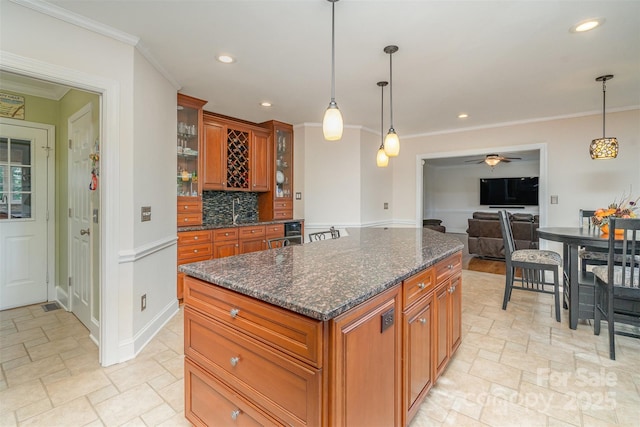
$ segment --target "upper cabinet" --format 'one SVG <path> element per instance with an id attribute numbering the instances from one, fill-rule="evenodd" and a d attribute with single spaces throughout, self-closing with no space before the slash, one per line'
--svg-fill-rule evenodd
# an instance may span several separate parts
<path id="1" fill-rule="evenodd" d="M 204 130 L 203 153 L 204 158 L 201 181 L 204 190 L 219 190 L 264 192 L 269 190 L 269 173 L 270 169 L 269 150 L 271 136 L 269 132 L 262 128 L 235 121 L 209 113 L 204 114 Z"/>
<path id="2" fill-rule="evenodd" d="M 201 194 L 201 188 L 199 188 L 198 176 L 199 170 L 203 111 L 202 109 L 206 102 L 202 100 L 181 94 L 178 94 L 177 103 L 177 195 L 185 197 L 199 197 Z"/>
<path id="3" fill-rule="evenodd" d="M 271 182 L 271 186 L 270 191 L 260 196 L 259 201 L 260 220 L 287 219 L 293 218 L 293 198 L 294 194 L 293 173 L 293 127 L 288 124 L 276 121 L 271 121 L 260 124 L 270 131 L 272 138 L 272 150 L 273 154 L 271 162 L 272 173 L 270 178 Z"/>

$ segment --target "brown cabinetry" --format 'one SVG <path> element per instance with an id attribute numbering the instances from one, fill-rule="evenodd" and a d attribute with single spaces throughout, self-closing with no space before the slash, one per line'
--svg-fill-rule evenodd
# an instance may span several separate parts
<path id="1" fill-rule="evenodd" d="M 221 258 L 236 255 L 239 253 L 238 237 L 238 228 L 225 228 L 223 229 L 217 229 L 212 231 L 213 237 L 213 254 L 212 258 Z"/>
<path id="2" fill-rule="evenodd" d="M 185 278 L 185 412 L 187 419 L 196 425 L 255 425 L 295 425 L 318 426 L 383 425 L 393 426 L 408 425 L 436 378 L 460 343 L 460 303 L 461 289 L 460 254 L 456 254 L 407 279 L 400 285 L 387 290 L 331 320 L 318 321 L 192 277 Z"/>
<path id="3" fill-rule="evenodd" d="M 211 258 L 212 254 L 211 235 L 210 231 L 188 231 L 188 232 L 178 232 L 178 245 L 177 264 L 179 265 L 194 262 L 203 261 Z M 177 279 L 177 299 L 183 299 L 184 277 L 184 273 L 178 272 Z"/>
<path id="4" fill-rule="evenodd" d="M 259 205 L 260 219 L 264 221 L 276 219 L 293 219 L 293 213 L 294 181 L 293 168 L 293 127 L 288 124 L 276 121 L 271 121 L 260 124 L 270 131 L 272 137 L 271 145 L 270 166 L 269 175 L 270 187 L 268 192 L 264 193 L 259 196 Z"/>
<path id="5" fill-rule="evenodd" d="M 177 223 L 178 227 L 183 226 L 199 225 L 202 224 L 202 201 L 200 197 L 193 197 L 177 196 Z"/>
<path id="6" fill-rule="evenodd" d="M 249 227 L 241 227 L 239 233 L 239 253 L 248 253 L 267 249 L 265 226 L 251 226 Z"/>
<path id="7" fill-rule="evenodd" d="M 455 254 L 435 265 L 436 283 L 436 289 L 434 299 L 434 331 L 435 379 L 439 377 L 446 367 L 451 356 L 460 344 L 461 336 L 461 254 Z"/>
<path id="8" fill-rule="evenodd" d="M 245 191 L 265 192 L 269 190 L 270 162 L 270 145 L 271 137 L 269 131 L 263 128 L 205 111 L 203 120 L 204 124 L 204 139 L 203 143 L 204 159 L 202 174 L 203 189 L 210 190 Z"/>

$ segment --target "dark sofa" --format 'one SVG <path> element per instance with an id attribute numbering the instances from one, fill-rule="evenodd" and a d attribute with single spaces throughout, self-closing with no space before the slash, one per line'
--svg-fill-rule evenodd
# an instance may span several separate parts
<path id="1" fill-rule="evenodd" d="M 504 247 L 500 225 L 498 212 L 474 212 L 473 218 L 468 219 L 468 241 L 469 253 L 483 257 L 504 259 Z M 510 213 L 509 216 L 512 227 L 513 235 L 517 249 L 538 249 L 538 240 L 537 231 L 539 224 L 539 216 L 530 214 L 518 213 Z"/>

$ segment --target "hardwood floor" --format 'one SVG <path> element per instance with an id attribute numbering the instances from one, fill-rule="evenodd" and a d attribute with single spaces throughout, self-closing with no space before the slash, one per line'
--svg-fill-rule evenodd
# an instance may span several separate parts
<path id="1" fill-rule="evenodd" d="M 482 258 L 468 253 L 467 234 L 455 233 L 447 233 L 447 235 L 458 238 L 465 245 L 462 254 L 462 269 L 503 275 L 505 274 L 505 262 L 502 260 L 495 260 Z"/>

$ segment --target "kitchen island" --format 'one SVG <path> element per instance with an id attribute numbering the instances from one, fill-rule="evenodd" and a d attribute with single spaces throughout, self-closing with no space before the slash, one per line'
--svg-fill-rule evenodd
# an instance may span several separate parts
<path id="1" fill-rule="evenodd" d="M 461 336 L 461 241 L 428 229 L 349 229 L 349 237 L 252 253 L 179 266 L 187 276 L 185 280 L 185 415 L 194 425 L 223 425 L 240 422 L 268 425 L 348 426 L 407 425 L 459 344 Z"/>

